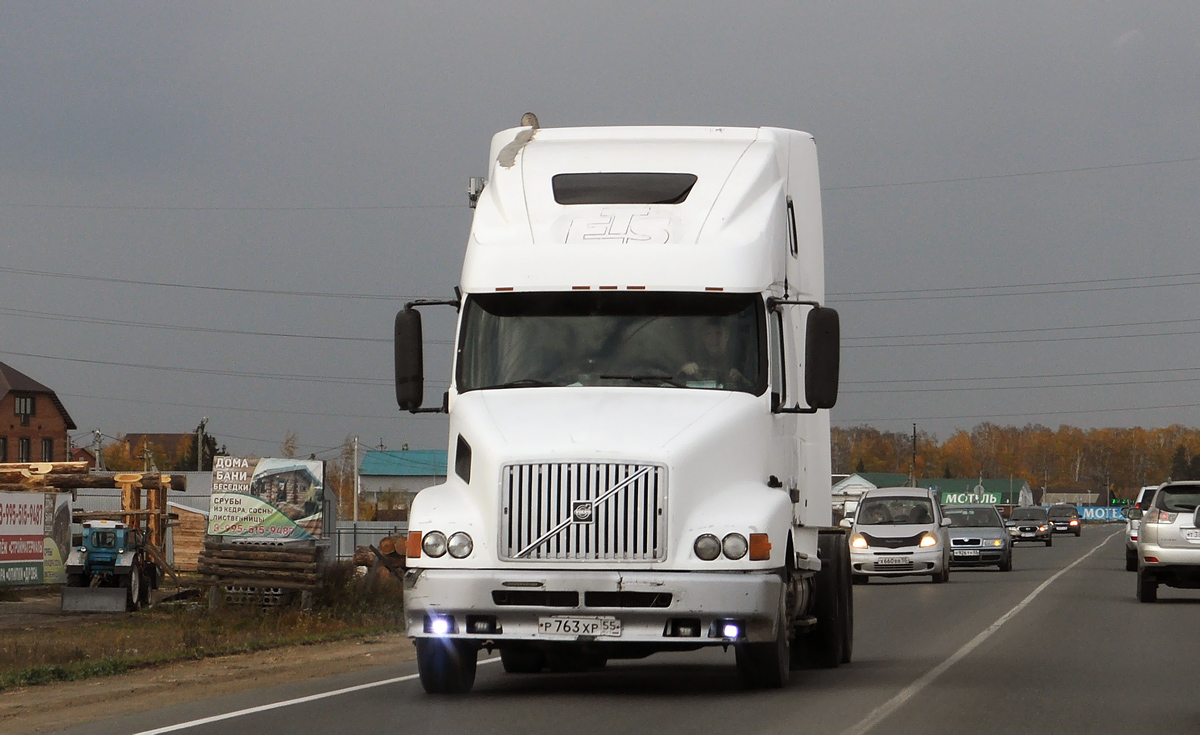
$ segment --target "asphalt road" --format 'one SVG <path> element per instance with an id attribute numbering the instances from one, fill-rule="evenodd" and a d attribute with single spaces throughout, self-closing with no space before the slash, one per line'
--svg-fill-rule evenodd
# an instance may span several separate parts
<path id="1" fill-rule="evenodd" d="M 236 732 L 288 735 L 299 733 L 377 734 L 410 731 L 425 733 L 797 733 L 932 735 L 943 733 L 1200 733 L 1200 592 L 1160 588 L 1159 604 L 1136 603 L 1133 574 L 1124 571 L 1123 537 L 1111 526 L 1088 527 L 1080 538 L 1057 536 L 1053 547 L 1019 546 L 1013 572 L 954 570 L 949 584 L 936 585 L 921 577 L 855 586 L 857 620 L 854 663 L 835 670 L 796 672 L 787 689 L 765 692 L 744 691 L 738 684 L 731 651 L 661 654 L 640 661 L 614 662 L 601 671 L 578 674 L 508 675 L 497 661 L 481 664 L 473 693 L 463 698 L 424 695 L 411 664 L 246 693 L 232 700 L 208 701 L 81 726 L 66 732 L 90 735 L 167 732 L 201 735 Z M 249 707 L 271 708 L 210 721 Z M 358 685 L 365 688 L 328 696 L 330 692 Z M 271 707 L 303 696 L 314 699 Z"/>

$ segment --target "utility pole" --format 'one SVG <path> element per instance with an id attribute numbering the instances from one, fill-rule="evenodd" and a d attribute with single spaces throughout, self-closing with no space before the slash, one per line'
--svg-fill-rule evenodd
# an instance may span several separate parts
<path id="1" fill-rule="evenodd" d="M 203 471 L 204 445 L 205 427 L 209 417 L 203 417 L 196 430 L 197 438 L 197 449 L 196 453 L 197 461 L 196 472 Z"/>
<path id="2" fill-rule="evenodd" d="M 354 507 L 353 520 L 357 525 L 359 513 L 358 507 L 359 499 L 359 489 L 358 454 L 358 436 L 354 436 L 354 443 L 353 459 L 354 463 L 354 499 L 353 503 Z"/>
<path id="3" fill-rule="evenodd" d="M 93 440 L 92 444 L 96 461 L 96 470 L 103 471 L 105 470 L 101 439 L 102 435 L 100 430 L 98 428 L 93 430 Z"/>
<path id="4" fill-rule="evenodd" d="M 916 487 L 916 467 L 915 467 L 917 451 L 917 425 L 913 422 L 912 439 L 911 458 L 910 487 Z"/>

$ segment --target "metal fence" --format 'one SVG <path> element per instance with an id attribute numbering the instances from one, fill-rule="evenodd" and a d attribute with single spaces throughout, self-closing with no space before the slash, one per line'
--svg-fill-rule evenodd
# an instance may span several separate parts
<path id="1" fill-rule="evenodd" d="M 364 521 L 356 522 L 338 520 L 331 543 L 336 560 L 345 560 L 352 559 L 356 546 L 378 545 L 379 541 L 387 536 L 406 533 L 408 526 L 407 521 Z"/>

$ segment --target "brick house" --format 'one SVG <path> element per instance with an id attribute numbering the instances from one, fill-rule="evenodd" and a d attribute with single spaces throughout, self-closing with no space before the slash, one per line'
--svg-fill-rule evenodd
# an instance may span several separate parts
<path id="1" fill-rule="evenodd" d="M 0 361 L 0 462 L 69 461 L 68 432 L 78 428 L 53 390 Z"/>

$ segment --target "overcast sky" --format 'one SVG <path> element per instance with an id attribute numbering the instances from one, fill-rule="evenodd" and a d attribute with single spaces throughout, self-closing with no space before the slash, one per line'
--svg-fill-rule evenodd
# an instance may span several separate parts
<path id="1" fill-rule="evenodd" d="M 187 432 L 208 416 L 208 430 L 235 453 L 269 456 L 293 430 L 304 452 L 326 456 L 350 434 L 371 445 L 445 448 L 445 418 L 398 413 L 391 381 L 391 327 L 404 298 L 448 296 L 457 282 L 470 219 L 464 188 L 468 177 L 486 175 L 489 137 L 534 110 L 545 127 L 623 124 L 770 125 L 806 130 L 816 136 L 823 183 L 828 299 L 843 314 L 843 388 L 833 423 L 909 431 L 913 422 L 941 438 L 979 423 L 1150 427 L 1200 424 L 1200 299 L 1200 5 L 1194 2 L 821 2 L 762 3 L 121 3 L 6 2 L 0 13 L 0 359 L 57 391 L 82 432 Z M 430 401 L 447 383 L 449 345 L 428 347 Z M 453 322 L 445 315 L 426 320 L 427 339 L 448 341 Z"/>

